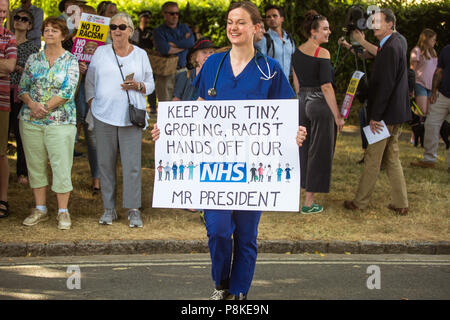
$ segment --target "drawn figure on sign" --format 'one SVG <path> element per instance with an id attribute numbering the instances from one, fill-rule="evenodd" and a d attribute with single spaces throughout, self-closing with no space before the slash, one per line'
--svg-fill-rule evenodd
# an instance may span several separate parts
<path id="1" fill-rule="evenodd" d="M 169 164 L 169 162 L 167 162 L 165 168 L 164 166 L 165 176 L 165 180 L 168 181 L 166 180 L 170 181 L 170 174 L 171 168 Z"/>
<path id="2" fill-rule="evenodd" d="M 286 163 L 286 167 L 285 169 L 286 175 L 285 179 L 286 177 L 286 182 L 290 182 L 291 176 L 291 171 L 294 169 L 289 167 L 289 163 Z"/>
<path id="3" fill-rule="evenodd" d="M 162 164 L 162 160 L 159 161 L 159 166 L 157 168 L 159 181 L 162 181 L 162 176 L 163 170 L 164 168 Z"/>
<path id="4" fill-rule="evenodd" d="M 264 172 L 264 168 L 262 163 L 259 163 L 258 173 L 259 177 L 259 181 L 262 182 L 263 182 Z"/>
<path id="5" fill-rule="evenodd" d="M 281 167 L 281 166 L 280 162 L 276 171 L 277 175 L 277 182 L 281 182 L 281 181 L 283 170 Z"/>
<path id="6" fill-rule="evenodd" d="M 183 160 L 180 160 L 179 171 L 179 178 L 180 180 L 184 180 L 184 173 L 185 165 L 183 164 Z"/>
<path id="7" fill-rule="evenodd" d="M 267 167 L 266 174 L 267 178 L 267 182 L 271 182 L 272 172 L 273 174 L 272 169 L 270 163 Z"/>
<path id="8" fill-rule="evenodd" d="M 189 171 L 188 180 L 193 180 L 193 174 L 194 168 L 198 165 L 193 165 L 195 164 L 191 161 L 190 161 L 187 167 L 188 167 Z"/>
<path id="9" fill-rule="evenodd" d="M 177 173 L 178 167 L 176 163 L 177 162 L 173 162 L 172 170 L 173 172 L 173 180 L 176 180 L 177 178 Z"/>
<path id="10" fill-rule="evenodd" d="M 250 168 L 251 178 L 249 182 L 257 182 L 257 178 L 258 180 L 256 173 L 257 170 L 254 163 L 253 162 L 252 166 L 251 170 Z"/>

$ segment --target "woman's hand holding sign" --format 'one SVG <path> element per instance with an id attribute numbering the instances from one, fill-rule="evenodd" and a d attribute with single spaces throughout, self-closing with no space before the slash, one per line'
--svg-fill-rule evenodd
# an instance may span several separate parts
<path id="1" fill-rule="evenodd" d="M 151 132 L 153 141 L 155 141 L 156 142 L 159 138 L 160 134 L 160 130 L 157 125 L 156 123 L 154 126 L 154 127 Z"/>
<path id="2" fill-rule="evenodd" d="M 305 127 L 299 125 L 296 138 L 296 142 L 299 147 L 301 147 L 304 140 L 305 140 L 307 135 L 307 131 Z"/>

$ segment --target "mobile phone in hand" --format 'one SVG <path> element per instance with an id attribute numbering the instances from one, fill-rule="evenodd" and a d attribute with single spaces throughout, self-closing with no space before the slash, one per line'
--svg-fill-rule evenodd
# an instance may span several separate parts
<path id="1" fill-rule="evenodd" d="M 134 73 L 129 73 L 131 74 L 128 74 L 125 78 L 126 81 L 129 81 L 134 79 Z"/>

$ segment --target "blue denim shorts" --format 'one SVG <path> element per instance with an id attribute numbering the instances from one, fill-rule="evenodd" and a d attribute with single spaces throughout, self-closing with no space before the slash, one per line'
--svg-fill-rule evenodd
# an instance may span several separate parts
<path id="1" fill-rule="evenodd" d="M 421 85 L 417 83 L 415 83 L 415 89 L 414 87 L 415 92 L 415 96 L 425 96 L 430 97 L 431 95 L 431 90 L 429 90 Z"/>

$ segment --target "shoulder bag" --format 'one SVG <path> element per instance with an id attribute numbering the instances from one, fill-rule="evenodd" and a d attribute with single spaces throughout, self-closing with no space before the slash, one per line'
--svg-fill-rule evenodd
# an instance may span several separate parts
<path id="1" fill-rule="evenodd" d="M 141 109 L 137 108 L 132 104 L 131 103 L 128 91 L 127 89 L 126 92 L 128 100 L 128 106 L 130 122 L 134 125 L 141 128 L 144 128 L 145 126 L 146 110 Z M 120 64 L 119 62 L 113 46 L 112 47 L 116 60 L 117 64 L 119 68 L 123 81 L 125 81 Z"/>

